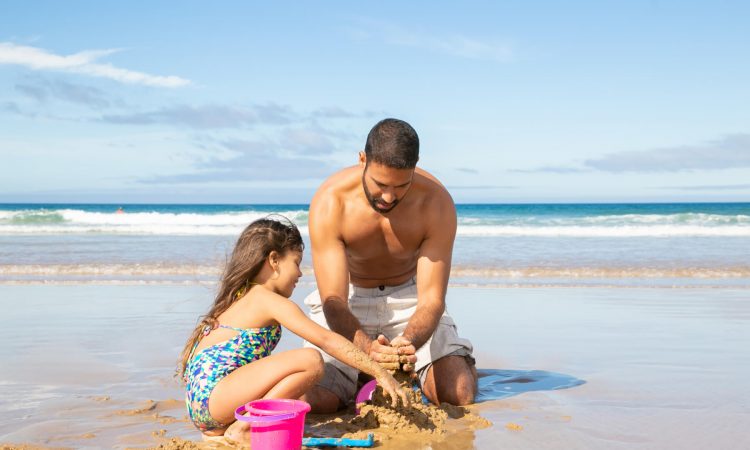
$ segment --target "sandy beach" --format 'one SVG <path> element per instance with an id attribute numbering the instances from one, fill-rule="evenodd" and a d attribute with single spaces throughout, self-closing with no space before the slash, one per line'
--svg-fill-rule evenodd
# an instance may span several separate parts
<path id="1" fill-rule="evenodd" d="M 249 435 L 236 408 L 260 396 L 306 397 L 320 411 L 335 409 L 337 397 L 311 389 L 316 379 L 340 397 L 351 397 L 351 374 L 323 367 L 311 348 L 256 363 L 257 357 L 300 349 L 304 340 L 284 328 L 278 346 L 276 321 L 301 333 L 312 343 L 374 374 L 376 368 L 344 340 L 382 332 L 393 346 L 364 349 L 388 368 L 419 368 L 430 398 L 463 402 L 472 397 L 470 373 L 459 357 L 476 360 L 479 389 L 472 405 L 430 405 L 412 374 L 394 373 L 404 387 L 395 406 L 388 405 L 381 389 L 397 387 L 380 373 L 381 388 L 367 405 L 349 405 L 332 415 L 306 414 L 304 438 L 375 438 L 374 448 L 386 450 L 750 450 L 750 64 L 739 56 L 750 52 L 750 1 L 482 2 L 148 2 L 9 0 L 0 5 L 0 354 L 0 450 L 98 449 L 233 450 Z M 324 333 L 275 295 L 290 296 L 316 321 L 347 336 Z M 189 408 L 201 429 L 226 435 L 210 440 L 190 421 L 179 364 L 191 382 Z M 349 305 L 344 304 L 346 280 L 366 291 Z M 432 372 L 422 370 L 431 360 L 453 355 Z M 326 310 L 321 314 L 314 294 L 319 281 Z M 191 335 L 192 360 L 178 362 Z"/>
<path id="2" fill-rule="evenodd" d="M 482 375 L 480 402 L 470 409 L 494 425 L 476 430 L 457 421 L 446 438 L 431 448 L 642 448 L 749 448 L 747 429 L 750 424 L 750 356 L 745 350 L 750 342 L 750 295 L 747 289 L 653 288 L 480 288 L 456 287 L 449 289 L 448 306 L 462 333 L 473 341 Z M 0 379 L 0 443 L 60 448 L 149 448 L 176 437 L 197 442 L 201 436 L 186 419 L 181 385 L 172 377 L 176 356 L 191 325 L 210 301 L 213 286 L 189 285 L 1 285 L 0 290 L 3 375 Z M 287 331 L 277 351 L 298 347 L 301 340 Z M 293 296 L 299 302 L 314 286 L 304 283 Z M 381 448 L 414 448 L 391 439 Z"/>

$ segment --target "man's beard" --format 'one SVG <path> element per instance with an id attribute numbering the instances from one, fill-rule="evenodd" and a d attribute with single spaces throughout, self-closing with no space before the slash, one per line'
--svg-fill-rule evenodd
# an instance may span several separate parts
<path id="1" fill-rule="evenodd" d="M 383 208 L 379 206 L 377 202 L 379 199 L 374 198 L 370 192 L 366 184 L 365 179 L 365 174 L 363 173 L 362 179 L 362 183 L 366 198 L 371 206 L 376 212 L 381 213 L 387 213 L 391 211 L 399 203 L 400 199 L 396 199 L 392 202 L 388 208 Z"/>

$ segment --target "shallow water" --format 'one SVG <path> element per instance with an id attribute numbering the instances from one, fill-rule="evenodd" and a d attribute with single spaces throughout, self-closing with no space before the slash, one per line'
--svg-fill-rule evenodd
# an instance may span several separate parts
<path id="1" fill-rule="evenodd" d="M 496 448 L 659 449 L 750 448 L 750 377 L 750 297 L 745 289 L 625 289 L 573 288 L 485 289 L 451 288 L 447 303 L 461 334 L 473 341 L 480 374 L 480 402 L 473 408 L 495 425 L 481 430 L 452 430 L 451 448 Z M 0 285 L 0 328 L 2 372 L 0 379 L 0 442 L 22 442 L 79 448 L 121 448 L 153 445 L 161 434 L 198 440 L 199 434 L 185 419 L 181 385 L 172 377 L 176 357 L 190 328 L 211 300 L 212 287 L 197 286 Z M 301 340 L 285 330 L 278 352 L 298 346 Z M 302 287 L 294 295 L 300 301 L 312 287 Z"/>

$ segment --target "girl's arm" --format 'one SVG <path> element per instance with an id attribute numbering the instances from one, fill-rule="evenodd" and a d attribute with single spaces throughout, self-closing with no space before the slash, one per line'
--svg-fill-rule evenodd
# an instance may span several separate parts
<path id="1" fill-rule="evenodd" d="M 397 396 L 401 398 L 404 405 L 410 405 L 407 395 L 390 373 L 341 335 L 325 329 L 307 317 L 299 307 L 289 299 L 273 294 L 275 298 L 269 298 L 267 303 L 269 315 L 290 331 L 310 342 L 340 361 L 374 377 L 386 393 L 391 397 L 392 404 L 395 408 L 397 401 Z"/>

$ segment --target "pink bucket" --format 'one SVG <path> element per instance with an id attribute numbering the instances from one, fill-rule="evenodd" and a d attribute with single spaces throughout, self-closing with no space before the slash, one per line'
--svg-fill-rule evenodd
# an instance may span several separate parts
<path id="1" fill-rule="evenodd" d="M 305 415 L 311 408 L 309 404 L 301 400 L 281 399 L 267 399 L 263 400 L 255 400 L 237 408 L 234 415 L 237 419 L 251 424 L 251 446 L 253 450 L 275 450 L 300 449 L 304 430 Z"/>

